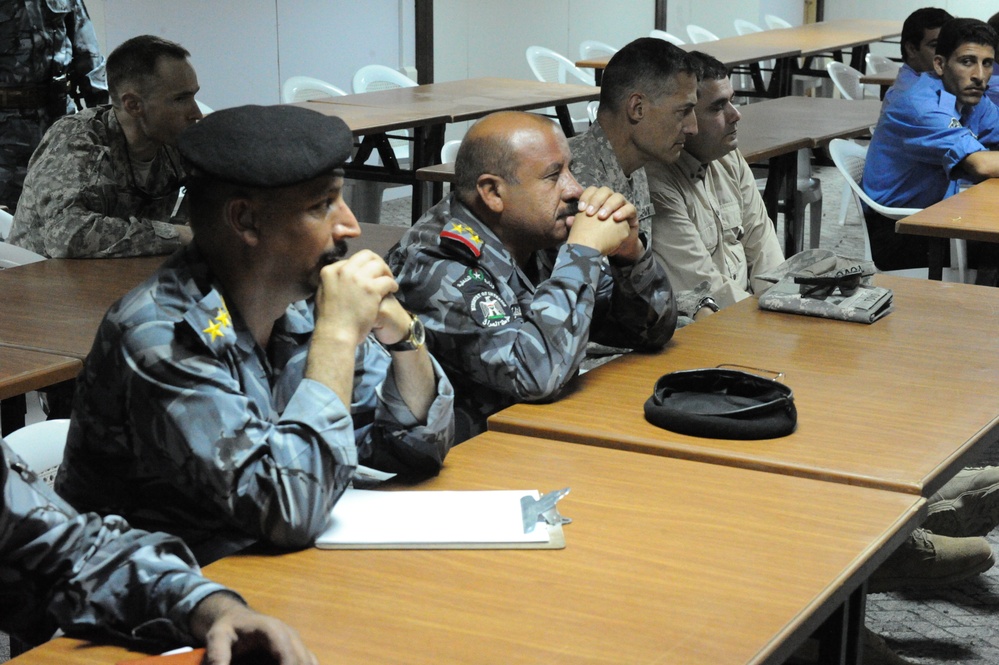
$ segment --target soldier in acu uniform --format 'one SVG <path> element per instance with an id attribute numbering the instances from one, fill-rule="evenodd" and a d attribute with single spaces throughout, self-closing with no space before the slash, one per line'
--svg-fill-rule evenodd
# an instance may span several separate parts
<path id="1" fill-rule="evenodd" d="M 580 368 L 589 340 L 624 348 L 659 349 L 672 336 L 677 312 L 668 280 L 639 231 L 635 207 L 612 189 L 592 187 L 584 191 L 569 170 L 570 152 L 565 138 L 554 124 L 542 117 L 521 113 L 498 113 L 479 121 L 466 135 L 457 158 L 455 192 L 429 211 L 403 238 L 387 259 L 400 284 L 399 299 L 426 322 L 428 344 L 455 385 L 458 442 L 484 430 L 487 416 L 515 402 L 553 399 Z"/>

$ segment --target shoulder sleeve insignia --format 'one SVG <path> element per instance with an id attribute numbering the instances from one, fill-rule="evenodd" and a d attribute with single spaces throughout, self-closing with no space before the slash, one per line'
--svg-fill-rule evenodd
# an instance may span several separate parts
<path id="1" fill-rule="evenodd" d="M 476 257 L 481 256 L 481 249 L 484 243 L 481 237 L 476 233 L 472 227 L 463 224 L 459 222 L 451 222 L 440 232 L 440 237 L 446 239 L 458 242 L 463 245 Z"/>

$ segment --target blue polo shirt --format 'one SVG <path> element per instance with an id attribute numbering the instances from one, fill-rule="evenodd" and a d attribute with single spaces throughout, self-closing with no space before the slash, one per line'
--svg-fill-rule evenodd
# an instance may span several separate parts
<path id="1" fill-rule="evenodd" d="M 933 73 L 924 73 L 916 77 L 900 77 L 886 95 L 880 118 L 869 147 L 862 183 L 865 191 L 876 201 L 888 207 L 924 208 L 957 192 L 959 172 L 954 170 L 968 155 L 999 144 L 999 107 L 985 96 L 978 105 L 968 106 L 958 113 L 956 97 L 944 90 L 942 80 Z"/>
<path id="2" fill-rule="evenodd" d="M 991 78 L 986 91 L 986 96 L 995 104 L 999 105 L 999 68 L 994 68 L 994 72 Z"/>

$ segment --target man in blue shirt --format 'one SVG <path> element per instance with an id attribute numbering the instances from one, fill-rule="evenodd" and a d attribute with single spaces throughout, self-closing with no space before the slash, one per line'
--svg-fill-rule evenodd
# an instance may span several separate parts
<path id="1" fill-rule="evenodd" d="M 910 85 L 922 72 L 933 71 L 933 60 L 941 27 L 954 17 L 944 9 L 932 7 L 925 7 L 912 12 L 906 19 L 902 27 L 900 49 L 903 63 L 897 75 L 895 84 Z"/>
<path id="2" fill-rule="evenodd" d="M 987 97 L 994 103 L 999 104 L 999 71 L 994 70 L 986 92 Z M 999 35 L 999 11 L 988 19 L 988 23 Z"/>
<path id="3" fill-rule="evenodd" d="M 924 208 L 956 193 L 959 179 L 975 182 L 999 175 L 999 154 L 989 150 L 999 143 L 999 108 L 983 96 L 992 71 L 997 39 L 996 32 L 984 22 L 973 19 L 953 19 L 941 27 L 932 72 L 923 73 L 909 83 L 899 82 L 889 91 L 869 148 L 863 179 L 863 188 L 877 203 L 894 208 Z M 882 270 L 927 266 L 927 238 L 894 233 L 894 222 L 868 210 L 867 222 L 874 262 Z"/>

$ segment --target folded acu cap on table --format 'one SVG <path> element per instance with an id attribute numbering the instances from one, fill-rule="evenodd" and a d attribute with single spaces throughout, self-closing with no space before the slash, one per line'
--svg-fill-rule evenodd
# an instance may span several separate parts
<path id="1" fill-rule="evenodd" d="M 194 175 L 210 176 L 226 182 L 254 187 L 280 187 L 300 183 L 323 175 L 343 166 L 350 156 L 353 143 L 351 131 L 342 119 L 299 107 L 284 105 L 264 106 L 248 105 L 215 111 L 184 131 L 178 139 L 178 149 Z"/>

